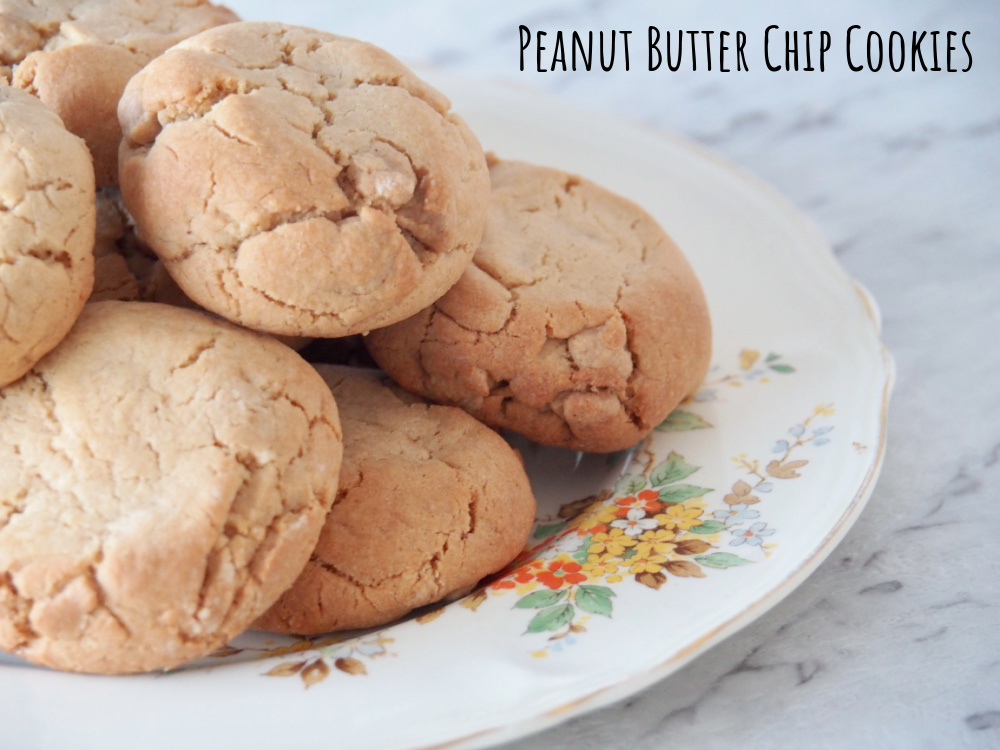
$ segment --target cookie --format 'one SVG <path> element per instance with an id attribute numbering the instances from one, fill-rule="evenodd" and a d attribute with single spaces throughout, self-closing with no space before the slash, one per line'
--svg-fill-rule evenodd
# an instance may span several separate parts
<path id="1" fill-rule="evenodd" d="M 153 252 L 140 241 L 135 233 L 131 218 L 121 203 L 119 189 L 105 188 L 98 191 L 97 202 L 97 233 L 94 246 L 95 266 L 94 288 L 88 301 L 142 301 L 155 302 L 202 311 L 200 307 L 187 297 L 168 274 Z M 312 342 L 310 338 L 275 336 L 277 340 L 296 350 L 301 350 Z"/>
<path id="2" fill-rule="evenodd" d="M 0 86 L 0 387 L 22 376 L 66 335 L 84 306 L 93 285 L 94 263 L 92 251 L 95 234 L 95 188 L 90 156 L 83 141 L 66 131 L 57 115 L 37 99 L 17 89 Z"/>
<path id="3" fill-rule="evenodd" d="M 322 379 L 298 355 L 272 339 L 192 311 L 151 303 L 103 302 L 88 305 L 68 337 L 19 381 L 3 389 L 0 401 L 0 647 L 40 665 L 82 672 L 127 673 L 173 667 L 208 653 L 245 629 L 294 581 L 311 553 L 336 490 L 343 443 L 335 403 Z"/>
<path id="4" fill-rule="evenodd" d="M 239 20 L 229 9 L 199 0 L 59 0 L 36 3 L 25 0 L 0 0 L 0 63 L 8 68 L 6 78 L 40 98 L 61 116 L 68 130 L 85 139 L 93 154 L 97 186 L 117 185 L 117 155 L 122 132 L 116 115 L 118 101 L 127 81 L 147 62 L 181 40 L 210 27 Z"/>
<path id="5" fill-rule="evenodd" d="M 492 426 L 512 429 L 540 443 L 605 453 L 630 447 L 650 432 L 684 397 L 695 391 L 708 369 L 711 345 L 710 317 L 699 282 L 681 252 L 652 217 L 635 204 L 581 178 L 552 169 L 516 162 L 491 160 L 492 191 L 487 228 L 472 264 L 456 285 L 436 303 L 405 322 L 371 333 L 364 342 L 378 364 L 405 388 L 439 402 L 458 405 Z"/>
<path id="6" fill-rule="evenodd" d="M 317 368 L 330 386 L 339 405 L 345 435 L 344 460 L 338 492 L 313 555 L 297 581 L 254 626 L 274 632 L 306 634 L 379 625 L 397 619 L 414 608 L 467 592 L 483 577 L 501 569 L 522 550 L 534 521 L 535 503 L 520 457 L 500 436 L 457 408 L 429 405 L 394 387 L 388 387 L 372 372 L 320 364 Z"/>
<path id="7" fill-rule="evenodd" d="M 273 23 L 238 23 L 212 29 L 182 42 L 149 65 L 129 82 L 118 109 L 124 135 L 120 178 L 125 205 L 134 217 L 140 237 L 154 249 L 183 290 L 202 307 L 254 329 L 296 336 L 340 337 L 387 325 L 413 314 L 445 292 L 460 276 L 480 239 L 490 184 L 482 149 L 464 122 L 449 111 L 449 102 L 390 55 L 370 44 L 313 30 Z"/>

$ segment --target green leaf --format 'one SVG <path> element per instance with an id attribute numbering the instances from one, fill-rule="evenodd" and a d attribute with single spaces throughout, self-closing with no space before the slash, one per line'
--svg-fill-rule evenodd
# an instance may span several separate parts
<path id="1" fill-rule="evenodd" d="M 711 488 L 707 488 L 685 484 L 680 484 L 661 488 L 659 492 L 659 501 L 666 503 L 680 503 L 690 499 L 703 496 L 713 491 Z"/>
<path id="2" fill-rule="evenodd" d="M 606 586 L 602 586 L 586 584 L 582 584 L 577 588 L 581 591 L 589 592 L 594 595 L 609 598 L 616 596 L 615 592 L 610 588 Z"/>
<path id="3" fill-rule="evenodd" d="M 719 521 L 709 520 L 704 522 L 699 526 L 694 527 L 688 530 L 691 533 L 702 535 L 714 534 L 720 532 L 725 528 L 725 524 Z"/>
<path id="4" fill-rule="evenodd" d="M 773 364 L 769 365 L 770 369 L 777 372 L 785 374 L 791 373 L 795 372 L 795 368 L 789 365 L 780 363 L 778 364 Z"/>
<path id="5" fill-rule="evenodd" d="M 661 432 L 679 432 L 710 428 L 713 426 L 699 415 L 692 413 L 677 410 L 673 412 L 660 424 L 655 429 Z"/>
<path id="6" fill-rule="evenodd" d="M 548 631 L 556 631 L 571 622 L 575 614 L 575 609 L 573 605 L 568 603 L 564 603 L 541 611 L 529 622 L 527 629 L 527 633 L 536 633 Z"/>
<path id="7" fill-rule="evenodd" d="M 592 536 L 588 536 L 583 545 L 577 550 L 571 554 L 571 558 L 576 562 L 582 565 L 588 561 L 589 554 L 588 549 L 592 543 Z"/>
<path id="8" fill-rule="evenodd" d="M 646 476 L 639 474 L 637 475 L 626 475 L 620 478 L 616 484 L 614 489 L 616 494 L 624 496 L 634 495 L 643 489 L 647 483 Z"/>
<path id="9" fill-rule="evenodd" d="M 580 587 L 577 591 L 575 598 L 576 603 L 582 611 L 592 614 L 601 615 L 610 617 L 612 612 L 612 604 L 611 600 L 607 594 L 602 594 L 597 592 L 604 587 L 592 587 Z"/>
<path id="10" fill-rule="evenodd" d="M 779 359 L 781 355 L 772 352 L 768 354 L 765 360 L 765 363 L 769 364 Z"/>
<path id="11" fill-rule="evenodd" d="M 540 525 L 532 532 L 532 538 L 538 540 L 547 538 L 552 536 L 565 528 L 566 522 L 561 522 L 563 523 Z"/>
<path id="12" fill-rule="evenodd" d="M 696 556 L 694 560 L 705 566 L 713 568 L 722 569 L 748 564 L 750 561 L 733 554 L 724 552 L 718 552 L 705 555 Z"/>
<path id="13" fill-rule="evenodd" d="M 672 451 L 665 461 L 654 467 L 650 474 L 650 481 L 653 486 L 658 486 L 673 483 L 689 476 L 700 468 L 686 464 L 682 456 Z"/>
<path id="14" fill-rule="evenodd" d="M 566 590 L 560 591 L 550 591 L 538 591 L 528 594 L 517 601 L 514 606 L 515 608 L 532 609 L 539 609 L 556 604 L 566 597 Z"/>

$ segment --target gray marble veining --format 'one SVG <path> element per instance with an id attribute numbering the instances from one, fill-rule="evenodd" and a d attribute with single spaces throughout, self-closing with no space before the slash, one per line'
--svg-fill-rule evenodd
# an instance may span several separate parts
<path id="1" fill-rule="evenodd" d="M 1000 748 L 1000 386 L 1000 7 L 993 1 L 848 2 L 833 4 L 778 2 L 570 2 L 472 3 L 450 0 L 415 4 L 392 0 L 338 11 L 335 31 L 375 41 L 407 60 L 543 91 L 561 100 L 683 135 L 712 149 L 773 185 L 820 227 L 848 271 L 872 291 L 884 315 L 884 340 L 897 361 L 898 377 L 889 417 L 889 443 L 882 477 L 863 516 L 834 553 L 804 584 L 765 616 L 672 676 L 623 702 L 506 746 L 508 750 L 697 747 L 706 750 L 738 748 Z M 518 24 L 554 30 L 631 28 L 742 29 L 757 36 L 771 22 L 785 29 L 831 29 L 839 46 L 843 29 L 855 22 L 865 30 L 968 29 L 975 62 L 969 73 L 850 72 L 840 58 L 823 73 L 767 72 L 758 50 L 748 53 L 749 72 L 661 71 L 542 73 L 518 70 Z M 311 23 L 329 13 L 319 3 L 305 2 L 282 9 L 283 21 Z M 233 3 L 249 19 L 269 16 L 264 3 Z"/>

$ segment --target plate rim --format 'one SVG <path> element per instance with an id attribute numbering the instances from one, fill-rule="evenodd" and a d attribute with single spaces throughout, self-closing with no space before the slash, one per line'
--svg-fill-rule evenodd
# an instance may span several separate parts
<path id="1" fill-rule="evenodd" d="M 792 222 L 810 256 L 822 254 L 825 268 L 835 274 L 837 279 L 853 287 L 872 332 L 880 359 L 866 392 L 874 393 L 879 385 L 877 446 L 866 468 L 862 483 L 839 517 L 812 551 L 799 560 L 776 585 L 718 625 L 689 643 L 682 645 L 671 655 L 646 668 L 635 670 L 583 695 L 532 715 L 432 744 L 404 745 L 412 750 L 467 750 L 490 747 L 541 732 L 579 715 L 605 707 L 667 678 L 706 651 L 758 619 L 788 596 L 829 556 L 860 516 L 872 494 L 883 466 L 887 441 L 889 403 L 896 376 L 894 361 L 881 336 L 881 312 L 870 292 L 848 274 L 815 223 L 783 195 L 758 176 L 697 143 L 675 133 L 564 102 L 538 92 L 495 81 L 488 81 L 508 88 L 518 96 L 528 96 L 542 103 L 556 103 L 565 110 L 579 112 L 609 122 L 616 122 L 694 154 L 721 168 L 780 210 L 781 215 Z M 442 74 L 467 83 L 481 85 L 482 81 Z M 651 437 L 641 442 L 638 448 L 648 444 Z"/>

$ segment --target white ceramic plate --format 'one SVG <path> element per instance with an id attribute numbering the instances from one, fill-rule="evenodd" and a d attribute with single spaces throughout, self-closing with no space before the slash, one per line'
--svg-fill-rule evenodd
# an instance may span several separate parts
<path id="1" fill-rule="evenodd" d="M 861 512 L 881 465 L 892 363 L 879 338 L 876 306 L 841 270 L 823 239 L 787 202 L 761 183 L 689 144 L 515 90 L 434 77 L 491 151 L 576 171 L 637 201 L 656 216 L 684 249 L 704 283 L 715 325 L 714 364 L 704 388 L 631 456 L 596 457 L 523 445 L 541 505 L 536 548 L 514 573 L 458 602 L 378 632 L 308 641 L 280 640 L 252 634 L 239 638 L 232 651 L 166 675 L 109 678 L 59 674 L 4 656 L 0 662 L 0 730 L 4 747 L 29 748 L 349 748 L 353 750 L 484 747 L 538 730 L 616 700 L 663 678 L 724 637 L 751 622 L 793 589 L 826 557 Z M 597 505 L 575 502 L 596 495 Z"/>

